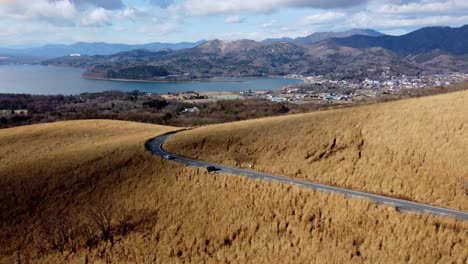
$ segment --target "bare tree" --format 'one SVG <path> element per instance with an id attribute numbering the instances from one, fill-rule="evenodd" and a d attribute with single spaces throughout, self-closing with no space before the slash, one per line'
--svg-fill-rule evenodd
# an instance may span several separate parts
<path id="1" fill-rule="evenodd" d="M 79 240 L 78 234 L 74 224 L 69 223 L 68 229 L 66 229 L 68 240 L 67 239 L 67 244 L 70 250 L 74 253 L 76 253 Z"/>
<path id="2" fill-rule="evenodd" d="M 92 224 L 99 230 L 101 234 L 101 238 L 105 241 L 112 240 L 112 225 L 114 214 L 114 208 L 111 206 L 98 206 L 88 210 L 86 216 L 89 220 L 91 224 Z"/>
<path id="3" fill-rule="evenodd" d="M 48 243 L 53 250 L 57 250 L 62 254 L 67 247 L 73 252 L 76 252 L 78 243 L 78 235 L 70 219 L 65 217 L 54 221 L 48 221 L 43 223 L 42 227 L 44 240 Z"/>
<path id="4" fill-rule="evenodd" d="M 62 253 L 64 252 L 66 241 L 59 229 L 60 229 L 59 224 L 49 222 L 44 224 L 43 225 L 43 236 L 44 240 L 48 243 L 53 250 L 56 250 Z"/>

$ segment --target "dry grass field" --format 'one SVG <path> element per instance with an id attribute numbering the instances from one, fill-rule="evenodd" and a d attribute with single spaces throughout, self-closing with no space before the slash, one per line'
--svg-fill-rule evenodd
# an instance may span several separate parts
<path id="1" fill-rule="evenodd" d="M 338 109 L 312 113 L 245 121 L 204 127 L 177 134 L 169 139 L 165 146 L 167 150 L 181 155 L 234 166 L 249 167 L 253 165 L 256 170 L 305 179 L 312 181 L 429 203 L 468 211 L 468 91 L 453 93 L 344 109 Z"/>
<path id="2" fill-rule="evenodd" d="M 234 176 L 209 174 L 204 170 L 187 167 L 153 156 L 144 150 L 143 143 L 148 139 L 174 128 L 115 121 L 74 121 L 0 130 L 0 198 L 1 202 L 0 263 L 271 263 L 466 263 L 468 259 L 468 224 L 446 219 L 400 213 L 392 209 L 359 199 L 351 199 L 280 184 L 249 180 Z"/>

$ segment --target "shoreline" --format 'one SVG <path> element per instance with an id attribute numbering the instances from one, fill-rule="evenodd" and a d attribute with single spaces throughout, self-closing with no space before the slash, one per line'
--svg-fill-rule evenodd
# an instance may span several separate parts
<path id="1" fill-rule="evenodd" d="M 272 78 L 276 78 L 291 79 L 304 81 L 303 78 L 296 78 L 280 76 L 269 76 L 247 77 L 215 77 L 199 79 L 187 80 L 178 80 L 180 81 L 175 80 L 171 81 L 172 80 L 143 80 L 127 79 L 109 78 L 97 77 L 93 77 L 82 75 L 82 78 L 89 80 L 107 81 L 122 82 L 148 83 L 193 83 L 191 82 L 200 83 L 204 82 L 209 83 L 229 83 L 233 84 L 246 82 L 242 79 L 253 79 Z M 224 81 L 219 79 L 236 79 L 231 81 Z"/>
<path id="2" fill-rule="evenodd" d="M 180 81 L 174 80 L 175 81 L 167 80 L 143 80 L 137 79 L 139 80 L 131 79 L 124 79 L 108 78 L 96 77 L 82 76 L 82 78 L 90 80 L 107 81 L 122 82 L 126 82 L 147 83 L 188 83 L 195 82 L 199 83 L 204 82 L 208 82 L 229 83 L 241 83 L 244 81 L 211 81 L 211 79 L 204 79 L 184 80 L 178 80 Z"/>

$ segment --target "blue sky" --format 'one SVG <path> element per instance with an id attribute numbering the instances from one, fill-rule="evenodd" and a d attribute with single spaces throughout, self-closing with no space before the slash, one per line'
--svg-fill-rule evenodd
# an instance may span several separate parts
<path id="1" fill-rule="evenodd" d="M 50 43 L 73 43 L 79 41 L 99 41 L 115 43 L 135 43 L 196 41 L 202 39 L 218 39 L 229 40 L 246 38 L 257 40 L 273 37 L 298 37 L 321 31 L 341 31 L 353 28 L 371 28 L 389 34 L 399 35 L 421 27 L 434 25 L 457 26 L 468 24 L 468 0 L 449 0 L 445 1 L 429 0 L 299 0 L 235 0 L 227 1 L 205 0 L 28 0 L 0 0 L 0 47 L 22 47 L 35 46 Z"/>

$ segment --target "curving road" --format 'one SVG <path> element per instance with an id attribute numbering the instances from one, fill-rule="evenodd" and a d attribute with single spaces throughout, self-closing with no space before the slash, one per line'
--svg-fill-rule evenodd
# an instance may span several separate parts
<path id="1" fill-rule="evenodd" d="M 440 216 L 445 216 L 454 217 L 461 220 L 468 220 L 468 212 L 459 211 L 441 207 L 415 202 L 379 195 L 357 191 L 321 184 L 290 178 L 283 176 L 279 176 L 243 169 L 216 164 L 177 156 L 164 151 L 162 146 L 168 137 L 175 133 L 171 133 L 154 138 L 146 143 L 146 148 L 154 154 L 189 166 L 200 167 L 215 169 L 220 172 L 244 176 L 253 179 L 277 182 L 299 186 L 319 191 L 337 193 L 350 197 L 362 198 L 374 201 L 379 204 L 387 204 L 393 206 L 399 211 L 408 212 L 412 212 L 420 214 L 430 214 Z"/>

